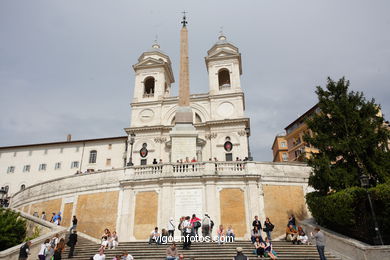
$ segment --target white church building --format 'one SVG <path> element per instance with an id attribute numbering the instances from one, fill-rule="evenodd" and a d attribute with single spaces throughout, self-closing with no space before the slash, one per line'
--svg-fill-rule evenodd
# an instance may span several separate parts
<path id="1" fill-rule="evenodd" d="M 181 41 L 179 97 L 171 95 L 172 84 L 175 82 L 171 60 L 156 43 L 140 56 L 133 68 L 135 73 L 134 93 L 131 105 L 131 124 L 125 128 L 126 135 L 117 137 L 81 140 L 70 140 L 59 142 L 0 147 L 0 186 L 5 188 L 11 198 L 11 206 L 31 214 L 43 211 L 48 213 L 61 211 L 63 215 L 63 225 L 70 225 L 72 216 L 77 214 L 79 221 L 79 230 L 92 236 L 99 237 L 104 227 L 117 230 L 122 241 L 147 239 L 149 233 L 155 226 L 164 227 L 171 216 L 177 220 L 180 216 L 196 213 L 199 217 L 207 211 L 217 224 L 232 225 L 239 237 L 249 237 L 252 218 L 258 214 L 263 222 L 268 215 L 276 225 L 275 233 L 283 233 L 287 215 L 293 213 L 304 216 L 307 212 L 304 196 L 310 189 L 307 183 L 311 169 L 303 164 L 289 163 L 252 162 L 248 143 L 250 120 L 245 115 L 245 101 L 240 79 L 242 73 L 241 56 L 239 49 L 228 41 L 224 35 L 220 35 L 217 41 L 207 52 L 205 59 L 209 80 L 209 92 L 202 94 L 189 94 L 189 86 L 187 26 L 184 22 L 181 31 Z M 96 212 L 108 212 L 96 219 Z"/>

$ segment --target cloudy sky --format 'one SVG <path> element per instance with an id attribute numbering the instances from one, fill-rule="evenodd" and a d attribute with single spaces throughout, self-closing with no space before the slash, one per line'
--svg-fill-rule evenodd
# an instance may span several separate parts
<path id="1" fill-rule="evenodd" d="M 337 0 L 311 1 L 245 1 L 132 1 L 128 0 L 38 1 L 1 0 L 0 8 L 0 146 L 65 140 L 67 134 L 71 133 L 74 139 L 95 138 L 125 135 L 123 129 L 130 124 L 130 105 L 134 84 L 134 74 L 131 67 L 142 52 L 150 48 L 156 36 L 161 47 L 171 58 L 176 79 L 178 79 L 179 51 L 179 36 L 181 11 L 188 10 L 189 30 L 191 93 L 204 93 L 208 91 L 207 74 L 204 58 L 208 49 L 216 42 L 221 26 L 228 39 L 241 50 L 243 65 L 242 85 L 246 98 L 246 113 L 251 119 L 252 134 L 251 145 L 255 160 L 264 161 L 272 160 L 271 146 L 275 135 L 282 132 L 288 124 L 316 103 L 315 86 L 324 85 L 328 76 L 334 79 L 344 76 L 351 81 L 351 90 L 363 91 L 367 98 L 374 97 L 380 105 L 388 121 L 390 112 L 390 1 L 341 1 Z M 176 96 L 178 86 L 176 82 L 173 87 Z"/>

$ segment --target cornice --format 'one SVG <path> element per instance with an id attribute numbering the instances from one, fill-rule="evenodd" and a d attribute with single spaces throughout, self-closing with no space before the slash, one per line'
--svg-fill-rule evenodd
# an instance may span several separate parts
<path id="1" fill-rule="evenodd" d="M 190 95 L 190 103 L 192 102 L 209 101 L 217 99 L 229 98 L 238 97 L 244 97 L 244 93 L 242 92 L 236 92 L 234 93 L 228 93 L 224 94 L 210 95 L 207 93 Z M 164 98 L 160 100 L 155 101 L 135 102 L 130 103 L 131 107 L 142 107 L 154 105 L 167 105 L 178 104 L 178 96 L 174 96 L 176 97 L 170 97 Z"/>

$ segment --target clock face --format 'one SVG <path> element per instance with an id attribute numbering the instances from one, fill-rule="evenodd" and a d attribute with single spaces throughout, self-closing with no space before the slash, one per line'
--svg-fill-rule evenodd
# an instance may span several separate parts
<path id="1" fill-rule="evenodd" d="M 140 121 L 144 122 L 148 122 L 152 120 L 154 116 L 154 112 L 150 109 L 145 109 L 141 111 L 139 117 Z"/>
<path id="2" fill-rule="evenodd" d="M 225 151 L 229 152 L 233 149 L 233 145 L 230 141 L 226 141 L 224 144 L 224 147 Z"/>

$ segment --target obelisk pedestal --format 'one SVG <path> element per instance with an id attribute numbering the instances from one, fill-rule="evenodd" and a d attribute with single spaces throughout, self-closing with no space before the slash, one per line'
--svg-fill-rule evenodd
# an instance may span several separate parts
<path id="1" fill-rule="evenodd" d="M 185 160 L 187 156 L 189 160 L 195 157 L 196 159 L 196 144 L 198 135 L 193 123 L 193 113 L 189 103 L 189 70 L 188 47 L 188 32 L 186 26 L 187 23 L 185 15 L 182 22 L 183 26 L 180 33 L 180 63 L 179 86 L 179 105 L 177 108 L 175 116 L 175 127 L 170 131 L 171 143 L 171 162 L 175 162 L 180 159 Z"/>

